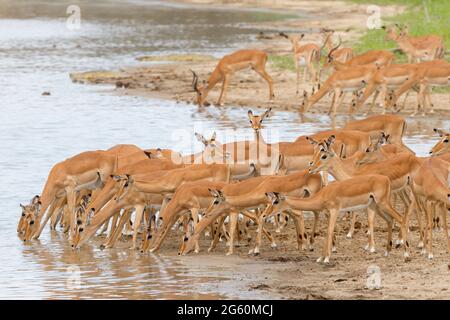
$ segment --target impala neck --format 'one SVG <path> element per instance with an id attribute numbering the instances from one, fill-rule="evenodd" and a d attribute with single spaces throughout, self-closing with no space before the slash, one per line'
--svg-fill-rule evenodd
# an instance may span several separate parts
<path id="1" fill-rule="evenodd" d="M 349 158 L 345 160 L 342 159 L 336 155 L 335 155 L 329 168 L 328 167 L 329 172 L 335 179 L 340 181 L 342 180 L 346 180 L 352 178 L 356 170 L 355 169 L 357 159 L 354 157 Z"/>
<path id="2" fill-rule="evenodd" d="M 212 73 L 207 81 L 207 84 L 203 90 L 204 98 L 205 99 L 210 90 L 220 81 L 223 79 L 222 74 L 219 69 L 217 65 L 216 67 Z"/>
<path id="3" fill-rule="evenodd" d="M 254 139 L 259 145 L 259 143 L 266 144 L 266 143 L 262 135 L 261 130 L 261 129 L 257 130 L 254 130 Z"/>

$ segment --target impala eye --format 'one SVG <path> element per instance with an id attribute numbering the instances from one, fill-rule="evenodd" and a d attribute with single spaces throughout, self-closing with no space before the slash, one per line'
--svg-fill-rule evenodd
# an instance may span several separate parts
<path id="1" fill-rule="evenodd" d="M 22 213 L 22 217 L 25 217 L 25 213 Z"/>
<path id="2" fill-rule="evenodd" d="M 442 142 L 447 143 L 449 142 L 449 141 L 448 137 L 447 139 L 446 139 Z"/>
<path id="3" fill-rule="evenodd" d="M 124 186 L 124 187 L 128 187 L 128 182 L 126 182 Z"/>
<path id="4" fill-rule="evenodd" d="M 326 159 L 327 157 L 327 155 L 322 155 L 321 159 Z"/>

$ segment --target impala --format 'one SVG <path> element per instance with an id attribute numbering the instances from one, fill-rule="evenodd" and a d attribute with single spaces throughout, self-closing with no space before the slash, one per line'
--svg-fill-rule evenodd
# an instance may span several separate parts
<path id="1" fill-rule="evenodd" d="M 134 175 L 135 176 L 127 175 L 115 176 L 116 181 L 120 186 L 113 199 L 122 204 L 121 200 L 126 194 L 131 192 L 133 196 L 127 196 L 127 199 L 131 201 L 135 195 L 140 193 L 161 196 L 172 194 L 183 183 L 202 180 L 217 181 L 223 181 L 227 182 L 231 179 L 244 179 L 253 175 L 255 170 L 253 165 L 248 166 L 242 165 L 208 164 L 199 164 L 183 168 L 166 171 L 157 171 L 146 174 Z M 95 234 L 96 230 L 107 220 L 115 214 L 119 205 L 117 205 L 115 210 L 103 210 L 93 217 L 90 224 L 80 232 L 84 231 L 78 240 L 74 242 L 74 247 L 79 247 Z M 140 226 L 135 224 L 134 227 L 137 231 Z M 242 167 L 246 167 L 246 172 L 241 174 L 243 171 Z M 136 196 L 142 197 L 140 194 Z M 132 201 L 129 205 L 133 205 Z"/>
<path id="2" fill-rule="evenodd" d="M 268 190 L 279 190 L 283 192 L 295 195 L 302 196 L 313 194 L 322 187 L 322 180 L 320 174 L 310 174 L 306 170 L 285 176 L 278 176 L 268 177 L 257 186 L 250 191 L 240 189 L 239 185 L 230 184 L 227 189 L 217 190 L 211 190 L 212 194 L 215 198 L 214 202 L 196 228 L 193 236 L 187 239 L 187 243 L 183 252 L 184 255 L 192 250 L 201 232 L 216 219 L 233 210 L 238 211 L 246 209 L 258 208 L 267 204 L 265 193 Z M 294 216 L 297 233 L 297 241 L 299 249 L 304 249 L 306 244 L 307 238 L 304 228 L 303 214 Z M 258 220 L 258 228 L 256 246 L 251 252 L 257 255 L 259 251 L 263 223 L 261 215 Z M 314 226 L 312 234 L 314 236 L 315 228 Z M 318 217 L 318 212 L 314 214 Z"/>
<path id="3" fill-rule="evenodd" d="M 338 108 L 343 102 L 345 95 L 341 93 L 358 91 L 366 85 L 377 71 L 377 67 L 373 65 L 366 65 L 362 66 L 356 66 L 346 69 L 336 71 L 328 77 L 317 92 L 309 97 L 305 90 L 303 96 L 303 101 L 300 108 L 301 113 L 308 112 L 308 110 L 328 93 L 333 92 L 334 96 L 328 114 L 335 115 Z"/>
<path id="4" fill-rule="evenodd" d="M 332 65 L 331 61 L 336 61 L 344 64 L 351 60 L 354 56 L 353 49 L 351 48 L 340 48 L 335 50 L 331 54 L 332 60 L 326 59 L 323 64 L 322 71 L 331 67 Z M 329 52 L 333 49 L 333 37 L 335 30 L 323 29 L 321 33 L 324 43 L 327 48 Z"/>
<path id="5" fill-rule="evenodd" d="M 224 56 L 218 63 L 216 67 L 210 76 L 207 82 L 204 86 L 199 86 L 197 74 L 193 71 L 193 80 L 192 84 L 193 88 L 197 94 L 197 102 L 200 107 L 204 104 L 209 92 L 219 81 L 223 81 L 220 96 L 218 102 L 218 106 L 223 106 L 230 78 L 235 72 L 245 69 L 250 68 L 260 75 L 268 83 L 269 89 L 269 98 L 271 101 L 274 97 L 273 88 L 273 80 L 266 71 L 265 67 L 268 57 L 265 52 L 258 50 L 240 50 L 228 55 Z"/>
<path id="6" fill-rule="evenodd" d="M 392 40 L 396 42 L 400 48 L 408 57 L 408 63 L 417 62 L 423 60 L 443 59 L 445 53 L 444 42 L 442 38 L 438 36 L 432 35 L 416 37 L 410 37 L 408 34 L 407 26 L 403 31 L 400 26 L 396 24 L 395 26 L 383 27 L 386 31 L 386 40 Z M 395 28 L 399 29 L 399 33 L 396 32 Z"/>
<path id="7" fill-rule="evenodd" d="M 450 64 L 444 60 L 435 60 L 433 61 L 421 63 L 419 67 L 415 69 L 414 75 L 410 78 L 392 93 L 390 94 L 387 102 L 387 106 L 396 106 L 397 99 L 404 93 L 413 87 L 417 85 L 419 86 L 419 91 L 418 96 L 419 102 L 411 115 L 414 116 L 417 114 L 419 107 L 423 107 L 423 115 L 425 115 L 428 107 L 430 107 L 430 112 L 433 112 L 433 105 L 431 101 L 431 87 L 438 86 L 448 86 L 450 82 Z"/>
<path id="8" fill-rule="evenodd" d="M 208 208 L 214 199 L 209 190 L 212 189 L 224 190 L 224 192 L 233 193 L 234 190 L 245 190 L 249 192 L 253 189 L 268 177 L 256 177 L 237 183 L 227 184 L 220 182 L 214 182 L 202 181 L 186 184 L 178 188 L 166 208 L 162 213 L 159 218 L 161 225 L 156 234 L 154 242 L 152 244 L 151 253 L 159 249 L 168 232 L 178 218 L 188 212 L 192 213 L 193 219 L 199 210 L 204 210 Z M 229 231 L 230 237 L 229 241 L 230 245 L 227 255 L 233 254 L 234 245 L 233 241 L 236 228 L 237 219 L 237 212 L 230 213 L 230 227 Z M 269 238 L 273 246 L 275 246 L 272 236 L 266 230 L 265 233 Z M 214 240 L 211 244 L 210 250 L 215 244 L 218 233 L 214 234 Z M 194 219 L 195 229 L 197 228 L 198 219 Z M 195 252 L 199 251 L 198 243 L 195 244 Z M 182 245 L 180 252 L 184 250 Z M 249 216 L 254 219 L 253 215 Z M 246 211 L 243 213 L 248 215 Z"/>
<path id="9" fill-rule="evenodd" d="M 416 195 L 423 198 L 425 205 L 425 210 L 427 225 L 427 231 L 425 234 L 425 248 L 422 253 L 428 252 L 428 258 L 433 259 L 432 242 L 432 230 L 433 209 L 442 208 L 444 229 L 447 242 L 447 251 L 450 252 L 450 239 L 448 234 L 447 217 L 447 210 L 450 210 L 450 190 L 449 186 L 450 176 L 450 163 L 436 157 L 430 157 L 432 158 L 426 159 L 418 171 L 413 174 L 413 188 Z"/>
<path id="10" fill-rule="evenodd" d="M 299 92 L 300 72 L 300 66 L 305 65 L 303 78 L 306 80 L 307 71 L 314 84 L 315 83 L 320 80 L 320 71 L 318 76 L 318 74 L 314 67 L 314 63 L 319 64 L 321 59 L 321 54 L 327 40 L 327 38 L 322 46 L 316 44 L 310 43 L 303 45 L 299 45 L 299 42 L 304 38 L 304 34 L 299 35 L 287 35 L 283 33 L 282 35 L 291 41 L 292 45 L 292 49 L 294 56 L 294 62 L 297 76 L 296 81 L 296 94 L 300 93 Z"/>
<path id="11" fill-rule="evenodd" d="M 406 130 L 407 125 L 405 120 L 401 117 L 396 115 L 376 115 L 364 119 L 348 122 L 343 128 L 343 130 L 352 130 L 363 131 L 369 133 L 372 141 L 377 141 L 380 137 L 380 132 L 382 132 L 388 136 L 389 136 L 389 142 L 398 146 L 412 153 L 415 153 L 403 143 L 402 138 Z M 332 134 L 336 136 L 336 132 Z"/>
<path id="12" fill-rule="evenodd" d="M 370 174 L 382 175 L 388 177 L 391 183 L 393 192 L 398 193 L 404 203 L 406 216 L 410 214 L 412 207 L 409 203 L 409 199 L 405 193 L 407 187 L 411 185 L 412 178 L 412 174 L 418 170 L 421 165 L 421 161 L 413 155 L 403 153 L 384 161 L 380 162 L 367 164 L 360 166 L 356 165 L 360 157 L 357 155 L 347 159 L 340 159 L 329 146 L 334 142 L 332 138 L 324 148 L 320 150 L 311 163 L 309 171 L 313 174 L 326 169 L 335 179 L 342 181 L 357 176 L 362 176 Z M 371 252 L 375 252 L 373 233 L 373 225 L 370 223 L 373 222 L 373 213 L 369 212 L 370 239 L 367 248 Z M 413 194 L 412 198 L 414 202 Z"/>
<path id="13" fill-rule="evenodd" d="M 303 211 L 327 211 L 329 215 L 329 219 L 327 237 L 323 250 L 322 256 L 317 259 L 317 262 L 329 263 L 332 251 L 334 230 L 336 222 L 339 212 L 344 212 L 366 208 L 379 214 L 388 223 L 388 240 L 386 249 L 386 253 L 389 253 L 392 247 L 392 224 L 394 219 L 400 224 L 403 237 L 405 259 L 409 259 L 408 241 L 406 239 L 406 231 L 404 219 L 392 206 L 390 202 L 390 197 L 391 191 L 389 178 L 381 175 L 370 174 L 343 181 L 336 181 L 326 186 L 308 198 L 303 198 L 281 195 L 275 192 L 268 192 L 269 203 L 277 207 L 277 210 L 285 210 L 289 209 Z"/>
<path id="14" fill-rule="evenodd" d="M 450 133 L 446 131 L 439 129 L 434 128 L 434 132 L 435 132 L 440 136 L 441 140 L 436 143 L 433 147 L 430 152 L 430 155 L 434 156 L 441 155 L 446 153 L 450 153 Z"/>

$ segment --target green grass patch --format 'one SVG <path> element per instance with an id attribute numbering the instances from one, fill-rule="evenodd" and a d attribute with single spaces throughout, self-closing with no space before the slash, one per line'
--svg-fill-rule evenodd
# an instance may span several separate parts
<path id="1" fill-rule="evenodd" d="M 286 70 L 295 71 L 295 67 L 293 55 L 282 55 L 284 56 L 276 55 L 269 55 L 269 63 L 271 63 L 274 68 L 282 70 Z"/>
<path id="2" fill-rule="evenodd" d="M 447 48 L 450 48 L 450 28 L 448 27 L 450 14 L 450 1 L 438 0 L 351 0 L 352 2 L 382 5 L 407 5 L 408 7 L 404 13 L 394 17 L 383 19 L 383 23 L 387 25 L 395 23 L 406 24 L 409 26 L 410 33 L 414 36 L 434 34 L 443 37 Z M 356 44 L 355 49 L 357 53 L 375 49 L 390 49 L 397 48 L 397 44 L 392 41 L 386 41 L 385 37 L 386 33 L 381 29 L 379 30 L 368 30 L 364 36 Z M 402 55 L 400 61 L 405 60 Z"/>

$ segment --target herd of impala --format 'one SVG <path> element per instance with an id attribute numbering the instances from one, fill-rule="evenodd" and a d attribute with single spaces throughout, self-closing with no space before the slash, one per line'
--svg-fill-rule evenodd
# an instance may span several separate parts
<path id="1" fill-rule="evenodd" d="M 210 250 L 214 249 L 222 238 L 226 238 L 229 254 L 233 253 L 235 243 L 245 238 L 250 245 L 253 224 L 256 228 L 255 244 L 248 253 L 259 254 L 263 235 L 269 240 L 271 247 L 276 247 L 275 239 L 264 224 L 269 221 L 275 224 L 277 234 L 290 221 L 294 222 L 298 249 L 312 249 L 322 213 L 328 217 L 327 234 L 319 262 L 328 263 L 336 245 L 334 231 L 339 213 L 351 213 L 351 223 L 347 237 L 352 238 L 358 211 L 366 210 L 368 219 L 368 252 L 375 252 L 374 219 L 376 213 L 386 221 L 387 238 L 386 255 L 393 247 L 392 233 L 395 222 L 400 230 L 396 246 L 403 247 L 405 260 L 410 258 L 408 237 L 411 214 L 415 214 L 419 232 L 418 245 L 429 258 L 433 258 L 432 243 L 433 229 L 443 224 L 449 252 L 450 248 L 447 226 L 447 212 L 450 208 L 450 133 L 435 128 L 440 139 L 430 152 L 430 157 L 419 157 L 401 141 L 407 124 L 399 115 L 378 115 L 350 122 L 340 129 L 324 131 L 308 136 L 300 136 L 293 142 L 266 143 L 261 133 L 262 125 L 270 116 L 271 108 L 258 115 L 249 110 L 247 116 L 254 134 L 254 139 L 220 144 L 215 133 L 208 139 L 196 132 L 195 137 L 205 146 L 202 152 L 184 155 L 169 149 L 142 149 L 134 145 L 117 145 L 109 149 L 83 152 L 53 166 L 41 194 L 32 198 L 29 204 L 21 205 L 22 212 L 17 229 L 20 238 L 27 242 L 39 237 L 48 222 L 52 231 L 60 227 L 75 250 L 97 235 L 108 234 L 100 247 L 111 248 L 124 233 L 131 236 L 131 248 L 145 252 L 158 250 L 170 232 L 180 232 L 178 252 L 182 254 L 200 250 L 199 239 L 202 234 L 211 238 Z M 310 97 L 304 93 L 303 110 L 307 110 L 328 92 L 334 92 L 332 108 L 334 113 L 346 91 L 357 91 L 364 87 L 362 94 L 355 94 L 355 105 L 362 104 L 374 91 L 382 93 L 382 103 L 394 103 L 403 92 L 418 85 L 418 99 L 425 111 L 425 101 L 429 101 L 432 86 L 448 83 L 450 65 L 441 59 L 445 51 L 442 40 L 434 36 L 416 38 L 410 37 L 405 27 L 386 28 L 388 37 L 398 42 L 402 50 L 407 53 L 410 64 L 392 64 L 393 54 L 386 51 L 371 51 L 356 57 L 350 48 L 332 47 L 333 30 L 323 30 L 323 45 L 308 44 L 301 46 L 297 43 L 303 38 L 282 34 L 293 42 L 297 71 L 297 89 L 299 80 L 299 65 L 304 62 L 313 82 L 318 82 L 318 91 Z M 245 50 L 226 56 L 221 60 L 206 83 L 200 86 L 195 71 L 192 85 L 196 92 L 198 105 L 203 105 L 209 92 L 217 82 L 224 81 L 218 104 L 223 103 L 231 73 L 250 66 L 267 81 L 273 98 L 272 80 L 265 70 L 267 54 L 256 50 Z M 329 50 L 323 69 L 332 68 L 336 70 L 320 85 L 320 72 L 316 72 L 312 62 L 319 62 L 324 48 Z M 306 232 L 304 213 L 313 213 L 314 222 L 310 232 Z M 334 182 L 328 182 L 328 174 L 334 177 Z"/>
<path id="2" fill-rule="evenodd" d="M 387 108 L 395 108 L 396 113 L 403 109 L 410 90 L 415 90 L 417 94 L 417 102 L 411 116 L 416 115 L 422 108 L 422 113 L 433 112 L 433 105 L 431 101 L 431 91 L 434 86 L 448 86 L 450 82 L 450 64 L 444 58 L 446 51 L 443 39 L 434 35 L 414 37 L 409 35 L 407 26 L 394 25 L 384 28 L 386 32 L 386 39 L 395 41 L 408 58 L 408 63 L 393 63 L 395 56 L 391 51 L 383 50 L 371 50 L 356 56 L 351 48 L 340 48 L 342 42 L 340 36 L 338 45 L 333 45 L 334 30 L 326 29 L 321 29 L 322 45 L 311 43 L 300 44 L 305 35 L 288 35 L 284 33 L 279 34 L 291 41 L 297 77 L 296 88 L 299 95 L 300 67 L 304 64 L 304 81 L 309 76 L 312 83 L 312 93 L 303 92 L 303 100 L 299 108 L 300 112 L 306 112 L 327 94 L 333 94 L 332 102 L 328 113 L 335 115 L 338 108 L 342 105 L 347 92 L 353 92 L 353 98 L 349 106 L 349 112 L 359 109 L 372 94 L 374 98 L 366 113 L 371 111 L 379 95 L 383 115 Z M 223 105 L 231 76 L 237 71 L 250 68 L 254 70 L 266 80 L 269 86 L 269 100 L 274 99 L 273 80 L 264 69 L 269 55 L 259 50 L 240 50 L 222 58 L 204 85 L 198 85 L 198 75 L 193 71 L 193 87 L 197 94 L 197 102 L 199 106 L 204 105 L 209 92 L 218 82 L 222 81 L 222 88 L 218 101 L 218 105 Z M 321 73 L 334 69 L 326 80 L 321 84 Z M 405 101 L 400 107 L 397 103 L 398 99 L 405 93 Z M 329 51 L 325 57 L 325 50 Z"/>
<path id="3" fill-rule="evenodd" d="M 312 249 L 321 212 L 328 216 L 328 231 L 322 255 L 319 259 L 327 263 L 335 247 L 334 230 L 339 212 L 353 212 L 351 226 L 347 237 L 351 239 L 358 210 L 367 210 L 368 224 L 368 238 L 367 251 L 374 252 L 374 215 L 379 214 L 387 223 L 387 254 L 391 250 L 393 223 L 397 223 L 400 229 L 397 245 L 403 246 L 405 258 L 409 258 L 408 234 L 411 214 L 415 213 L 418 224 L 420 247 L 432 258 L 432 232 L 434 227 L 442 224 L 447 234 L 447 211 L 450 207 L 450 133 L 435 128 L 441 140 L 430 150 L 430 157 L 418 157 L 401 141 L 406 127 L 405 119 L 396 115 L 378 115 L 350 122 L 341 129 L 324 131 L 308 136 L 301 136 L 292 142 L 266 143 L 261 133 L 262 125 L 270 115 L 270 108 L 259 116 L 248 110 L 248 117 L 255 139 L 221 144 L 216 139 L 215 132 L 209 140 L 199 133 L 195 136 L 205 145 L 202 152 L 184 156 L 169 149 L 141 149 L 134 145 L 118 145 L 110 149 L 84 152 L 54 165 L 40 196 L 36 196 L 26 205 L 21 205 L 22 213 L 17 230 L 24 242 L 38 238 L 48 222 L 52 231 L 59 226 L 66 233 L 73 248 L 79 248 L 97 234 L 109 233 L 102 247 L 111 248 L 126 229 L 132 236 L 131 248 L 145 252 L 158 250 L 169 232 L 176 232 L 182 228 L 179 250 L 180 255 L 199 250 L 199 237 L 208 231 L 212 241 L 209 250 L 213 249 L 222 237 L 227 238 L 228 254 L 232 254 L 236 241 L 244 236 L 251 241 L 249 225 L 256 225 L 255 247 L 249 253 L 259 254 L 263 234 L 276 247 L 274 238 L 264 225 L 268 220 L 276 223 L 278 233 L 288 221 L 294 221 L 299 249 Z M 305 231 L 304 212 L 314 213 L 314 224 L 309 234 Z M 393 204 L 397 200 L 402 204 L 400 212 Z M 328 174 L 336 180 L 328 184 Z"/>

